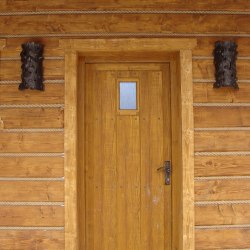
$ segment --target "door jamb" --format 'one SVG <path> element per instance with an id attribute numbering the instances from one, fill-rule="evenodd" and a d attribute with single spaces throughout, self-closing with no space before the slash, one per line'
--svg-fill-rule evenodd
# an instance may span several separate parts
<path id="1" fill-rule="evenodd" d="M 79 116 L 77 107 L 82 100 L 78 100 L 77 95 L 80 86 L 78 86 L 78 62 L 80 57 L 89 56 L 100 56 L 108 54 L 123 52 L 134 53 L 138 52 L 147 53 L 164 53 L 175 52 L 177 56 L 172 63 L 171 70 L 171 82 L 174 82 L 171 87 L 172 155 L 172 160 L 175 171 L 172 178 L 178 180 L 179 185 L 173 188 L 173 205 L 176 211 L 173 211 L 174 220 L 176 224 L 173 230 L 173 249 L 188 250 L 194 249 L 194 157 L 193 100 L 192 71 L 192 50 L 196 45 L 196 39 L 168 38 L 126 38 L 124 39 L 64 39 L 60 40 L 60 46 L 65 52 L 65 113 L 64 118 L 65 126 L 64 130 L 65 174 L 65 249 L 70 250 L 79 250 L 78 237 L 77 188 L 77 169 L 80 159 L 77 151 L 80 140 L 78 140 L 78 127 L 77 122 Z"/>

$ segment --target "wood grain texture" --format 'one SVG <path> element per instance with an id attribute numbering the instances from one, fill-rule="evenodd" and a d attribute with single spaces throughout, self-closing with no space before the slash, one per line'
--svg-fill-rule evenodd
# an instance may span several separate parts
<path id="1" fill-rule="evenodd" d="M 153 71 L 141 72 L 140 81 L 140 125 L 141 147 L 141 203 L 141 249 L 170 249 L 172 244 L 171 233 L 171 220 L 172 216 L 171 205 L 171 186 L 161 186 L 164 182 L 164 171 L 160 172 L 156 171 L 157 166 L 161 166 L 163 162 L 171 157 L 170 140 L 170 105 L 169 90 L 170 86 L 169 79 L 169 64 L 164 64 L 161 71 Z M 152 202 L 154 197 L 158 199 L 157 203 Z"/>
<path id="2" fill-rule="evenodd" d="M 64 177 L 64 161 L 63 157 L 0 157 L 0 177 L 14 177 L 18 178 L 22 177 L 27 178 L 47 178 Z"/>
<path id="3" fill-rule="evenodd" d="M 64 110 L 61 108 L 9 108 L 5 109 L 5 108 L 0 109 L 0 115 L 1 129 L 6 129 L 29 128 L 64 128 Z"/>
<path id="4" fill-rule="evenodd" d="M 163 145 L 165 148 L 163 137 L 163 105 L 162 93 L 163 85 L 162 67 L 158 64 L 153 65 L 158 68 L 151 71 L 148 65 L 141 64 L 138 70 L 138 64 L 113 64 L 87 66 L 86 103 L 86 142 L 86 191 L 86 248 L 124 249 L 165 249 L 170 240 L 170 236 L 168 231 L 170 211 L 165 209 L 167 201 L 164 185 L 164 176 L 156 171 L 156 166 L 160 166 L 164 162 L 163 155 Z M 131 79 L 131 77 L 138 79 L 140 86 L 140 115 L 124 115 L 117 112 L 117 102 L 116 98 L 117 88 L 117 79 Z M 102 169 L 98 168 L 100 162 L 102 162 Z M 168 80 L 165 75 L 166 84 Z M 120 70 L 115 70 L 116 66 Z M 153 231 L 158 233 L 153 235 Z"/>
<path id="5" fill-rule="evenodd" d="M 245 229 L 235 228 L 237 229 L 209 230 L 196 230 L 196 240 L 195 249 L 201 250 L 208 249 L 241 249 L 245 249 L 244 248 L 248 249 L 250 244 L 250 231 L 249 229 Z"/>
<path id="6" fill-rule="evenodd" d="M 6 230 L 1 230 L 0 233 L 0 244 L 2 248 L 2 249 L 7 250 L 43 250 L 53 250 L 64 249 L 64 232 L 58 231 L 54 231 L 36 230 L 38 231 L 30 230 L 17 230 L 19 231 L 13 230 L 14 231 Z"/>
<path id="7" fill-rule="evenodd" d="M 193 110 L 193 100 L 192 77 L 192 50 L 181 50 L 180 53 L 179 63 L 180 77 L 181 112 L 182 112 L 181 120 L 178 121 L 181 123 L 181 157 L 182 163 L 181 170 L 181 178 L 182 180 L 181 185 L 178 183 L 181 187 L 182 199 L 182 236 L 182 244 L 180 249 L 194 249 L 194 206 L 194 139 L 194 133 Z M 172 119 L 176 119 L 173 116 Z"/>
<path id="8" fill-rule="evenodd" d="M 192 38 L 187 39 L 185 38 L 180 39 L 170 38 L 138 38 L 140 39 L 132 38 L 125 38 L 123 39 L 80 39 L 61 39 L 59 42 L 61 48 L 67 49 L 71 49 L 82 53 L 83 56 L 97 56 L 110 54 L 111 49 L 113 53 L 119 53 L 124 52 L 124 48 L 126 47 L 126 53 L 129 54 L 135 53 L 139 54 L 144 53 L 144 55 L 150 53 L 162 53 L 175 52 L 181 50 L 189 49 L 193 49 L 196 45 L 196 39 Z M 134 61 L 136 61 L 134 57 Z"/>
<path id="9" fill-rule="evenodd" d="M 215 77 L 215 67 L 212 59 L 205 59 L 201 60 L 193 60 L 193 78 L 196 79 L 214 79 Z M 237 60 L 236 64 L 237 70 L 237 76 L 239 80 L 245 79 L 249 79 L 250 77 L 250 60 Z"/>
<path id="10" fill-rule="evenodd" d="M 78 228 L 77 205 L 77 146 L 78 142 L 77 125 L 77 74 L 78 56 L 76 52 L 67 50 L 65 54 L 65 113 L 64 120 L 65 124 L 64 143 L 65 160 L 64 164 L 65 178 L 65 184 L 64 188 L 65 192 L 65 249 L 72 250 L 78 250 Z"/>
<path id="11" fill-rule="evenodd" d="M 250 156 L 196 156 L 195 159 L 195 176 L 235 176 L 239 175 L 243 176 L 246 175 L 250 175 L 250 167 L 249 169 Z"/>
<path id="12" fill-rule="evenodd" d="M 156 32 L 168 34 L 169 33 L 213 33 L 217 34 L 224 33 L 236 33 L 245 34 L 249 33 L 250 29 L 248 24 L 250 19 L 249 15 L 207 15 L 201 14 L 197 15 L 193 14 L 182 14 L 181 16 L 174 14 L 159 14 L 155 15 L 147 14 L 112 14 L 94 15 L 89 14 L 85 15 L 40 15 L 39 17 L 31 15 L 29 16 L 0 16 L 0 26 L 1 34 L 25 34 L 29 35 L 36 34 L 63 34 L 68 33 L 70 34 L 86 32 L 86 33 L 101 32 Z M 217 24 L 221 24 L 219 28 Z"/>
<path id="13" fill-rule="evenodd" d="M 171 188 L 172 190 L 172 206 L 176 208 L 172 210 L 173 220 L 177 222 L 172 224 L 172 247 L 175 249 L 179 249 L 182 243 L 179 237 L 181 231 L 182 233 L 182 222 L 178 212 L 182 210 L 182 196 L 181 192 L 183 192 L 178 184 L 182 182 L 182 158 L 178 156 L 182 155 L 181 142 L 181 135 L 182 137 L 181 129 L 182 131 L 181 124 L 181 97 L 180 93 L 181 85 L 178 74 L 179 72 L 179 63 L 174 60 L 170 66 L 171 74 L 171 114 L 174 114 L 174 119 L 171 118 L 171 124 L 172 134 L 171 138 L 172 142 L 171 148 L 172 154 L 172 163 L 175 167 L 176 171 L 172 171 L 172 177 L 174 181 Z"/>
<path id="14" fill-rule="evenodd" d="M 196 128 L 205 128 L 222 127 L 220 128 L 227 127 L 250 127 L 250 107 L 194 107 L 194 123 Z"/>
<path id="15" fill-rule="evenodd" d="M 0 226 L 21 226 L 19 225 L 26 226 L 53 226 L 57 227 L 60 226 L 64 226 L 64 206 L 0 206 L 0 215 L 1 219 L 0 222 Z"/>
<path id="16" fill-rule="evenodd" d="M 24 91 L 19 91 L 18 89 L 18 85 L 0 85 L 0 104 L 63 104 L 64 102 L 64 85 L 62 84 L 46 84 L 45 82 L 45 89 L 44 91 L 40 91 L 32 90 L 28 89 Z"/>
<path id="17" fill-rule="evenodd" d="M 24 38 L 7 38 L 6 40 L 6 44 L 1 53 L 4 53 L 4 51 L 10 51 L 15 48 L 15 49 L 19 49 L 21 53 L 21 51 L 22 47 L 20 46 L 24 43 L 30 42 L 31 39 L 26 37 L 22 37 Z M 51 49 L 58 48 L 59 42 L 58 38 L 52 38 L 54 37 L 49 38 L 45 37 L 40 37 L 36 38 L 33 38 L 32 41 L 44 44 L 46 45 L 44 48 L 44 52 L 49 49 Z"/>
<path id="18" fill-rule="evenodd" d="M 20 80 L 20 84 L 21 82 L 21 65 L 20 61 L 16 60 L 14 61 L 0 61 L 0 69 L 1 67 L 0 76 L 0 80 Z M 64 60 L 44 60 L 43 65 L 44 74 L 44 78 L 45 80 L 54 79 L 64 79 Z"/>
<path id="19" fill-rule="evenodd" d="M 104 9 L 108 10 L 113 9 L 138 9 L 142 10 L 149 9 L 156 9 L 163 10 L 161 9 L 180 10 L 238 10 L 245 11 L 250 10 L 250 7 L 248 2 L 244 0 L 238 0 L 237 3 L 233 0 L 221 0 L 215 1 L 211 0 L 207 1 L 203 0 L 196 1 L 192 0 L 183 1 L 177 0 L 161 0 L 154 2 L 148 0 L 142 1 L 134 1 L 130 0 L 126 1 L 118 0 L 119 1 L 109 0 L 99 0 L 82 2 L 81 0 L 75 0 L 66 4 L 65 0 L 57 0 L 52 3 L 47 1 L 37 0 L 35 3 L 31 0 L 22 1 L 12 0 L 13 1 L 2 0 L 0 4 L 0 9 L 4 11 L 28 11 L 51 10 L 81 10 Z"/>
<path id="20" fill-rule="evenodd" d="M 46 41 L 41 40 L 40 44 L 44 45 L 44 51 L 43 55 L 45 58 L 45 60 L 53 60 L 52 57 L 64 57 L 64 51 L 61 49 L 57 47 L 49 47 L 50 44 L 49 43 L 47 48 L 47 41 L 45 40 Z M 13 58 L 18 61 L 18 57 L 21 60 L 20 54 L 22 50 L 21 45 L 22 41 L 23 42 L 21 39 L 20 44 L 17 45 L 19 46 L 10 46 L 1 50 L 1 57 L 2 57 L 6 60 Z M 30 41 L 32 39 L 28 38 L 30 39 L 26 39 L 26 40 Z M 38 39 L 34 38 L 35 41 Z M 23 41 L 25 42 L 26 42 L 25 40 Z M 39 41 L 40 40 L 36 41 L 39 42 Z M 58 43 L 58 38 L 57 41 Z"/>
<path id="21" fill-rule="evenodd" d="M 198 152 L 205 152 L 226 151 L 249 151 L 250 143 L 250 131 L 212 131 L 206 132 L 200 131 L 196 131 L 195 134 L 195 151 Z"/>
<path id="22" fill-rule="evenodd" d="M 195 211 L 195 224 L 198 225 L 230 225 L 245 224 L 249 224 L 250 222 L 250 205 L 248 204 L 235 204 L 233 205 L 216 205 L 208 206 L 210 205 L 204 206 L 196 206 Z"/>
<path id="23" fill-rule="evenodd" d="M 195 200 L 198 201 L 221 200 L 240 200 L 249 199 L 250 191 L 250 183 L 248 179 L 229 180 L 231 179 L 227 180 L 216 180 L 196 181 L 195 184 Z"/>
<path id="24" fill-rule="evenodd" d="M 24 43 L 30 42 L 32 40 L 29 38 L 9 38 L 7 39 L 6 40 L 6 45 L 1 51 L 1 57 L 5 58 L 14 57 L 20 58 L 20 53 L 22 49 L 21 45 Z M 44 57 L 64 56 L 64 51 L 58 48 L 59 44 L 59 42 L 58 38 L 49 38 L 39 37 L 37 38 L 33 38 L 32 41 L 40 43 L 44 45 L 44 54 L 43 52 Z"/>
<path id="25" fill-rule="evenodd" d="M 77 172 L 78 170 L 77 179 L 77 188 L 78 192 L 77 209 L 82 212 L 78 214 L 78 221 L 81 222 L 85 221 L 86 215 L 85 209 L 86 207 L 86 199 L 81 196 L 85 197 L 86 188 L 85 185 L 85 180 L 86 176 L 85 169 L 85 162 L 87 149 L 85 147 L 87 134 L 86 136 L 85 132 L 86 128 L 85 119 L 86 115 L 85 111 L 86 107 L 77 110 L 78 137 L 82 139 L 78 141 L 78 148 L 80 148 L 82 153 L 77 155 Z M 86 102 L 85 96 L 87 92 L 86 87 L 85 80 L 87 81 L 85 58 L 80 57 L 78 60 L 78 80 L 79 84 L 77 87 L 77 103 L 78 107 L 84 107 Z M 85 228 L 85 223 L 78 223 L 78 232 L 79 242 L 79 249 L 84 249 L 86 240 L 85 233 L 86 233 Z"/>
<path id="26" fill-rule="evenodd" d="M 193 87 L 194 91 L 194 102 L 201 103 L 207 102 L 211 103 L 215 102 L 216 103 L 234 103 L 249 102 L 250 88 L 250 87 L 249 83 L 239 83 L 240 91 L 236 90 L 232 88 L 226 87 L 218 89 L 213 88 L 213 82 L 211 83 L 194 83 Z"/>
<path id="27" fill-rule="evenodd" d="M 0 132 L 0 148 L 1 152 L 14 152 L 18 153 L 23 152 L 58 152 L 60 153 L 64 151 L 63 138 L 63 132 L 45 132 L 47 133 L 41 132 L 28 133 L 22 132 L 17 132 L 13 133 L 5 132 Z"/>
<path id="28" fill-rule="evenodd" d="M 228 37 L 226 38 L 222 36 L 217 36 L 219 37 L 203 37 L 197 38 L 197 46 L 193 51 L 193 56 L 213 56 L 213 51 L 215 46 L 215 42 L 221 40 L 221 41 L 228 40 L 236 42 L 237 46 L 238 45 L 237 49 L 238 53 L 238 56 L 250 56 L 250 51 L 249 38 L 239 37 Z"/>
<path id="29" fill-rule="evenodd" d="M 1 181 L 0 190 L 0 200 L 3 201 L 63 201 L 64 199 L 64 192 L 63 185 L 64 187 L 64 182 L 58 181 L 52 181 L 54 182 L 46 181 Z"/>

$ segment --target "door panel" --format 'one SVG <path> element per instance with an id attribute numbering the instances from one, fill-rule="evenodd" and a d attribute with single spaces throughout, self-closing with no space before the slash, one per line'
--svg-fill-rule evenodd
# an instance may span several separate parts
<path id="1" fill-rule="evenodd" d="M 165 172 L 156 170 L 163 165 L 165 160 L 170 160 L 171 150 L 170 126 L 169 65 L 157 63 L 125 63 L 121 64 L 113 63 L 111 64 L 86 64 L 85 98 L 85 153 L 86 157 L 85 164 L 86 179 L 85 184 L 85 193 L 81 199 L 85 199 L 85 220 L 79 223 L 85 223 L 86 250 L 92 250 L 162 250 L 171 248 L 171 187 L 164 184 Z M 138 79 L 139 85 L 139 109 L 138 113 L 130 112 L 118 112 L 118 83 L 118 79 Z"/>

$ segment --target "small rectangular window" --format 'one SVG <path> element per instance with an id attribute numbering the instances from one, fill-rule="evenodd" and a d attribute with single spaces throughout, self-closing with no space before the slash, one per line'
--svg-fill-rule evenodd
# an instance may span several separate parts
<path id="1" fill-rule="evenodd" d="M 137 84 L 136 82 L 124 81 L 120 81 L 119 84 L 119 109 L 122 110 L 136 110 L 137 108 Z"/>

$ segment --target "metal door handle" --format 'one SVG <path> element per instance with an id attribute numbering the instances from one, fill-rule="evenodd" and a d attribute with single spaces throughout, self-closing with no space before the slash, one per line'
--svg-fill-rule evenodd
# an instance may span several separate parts
<path id="1" fill-rule="evenodd" d="M 159 171 L 164 170 L 165 172 L 165 185 L 170 185 L 171 181 L 171 162 L 169 161 L 165 161 L 164 166 L 157 169 L 157 171 Z"/>

